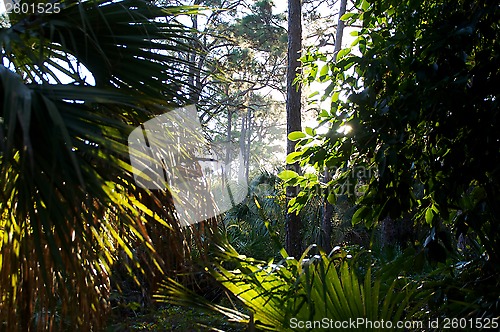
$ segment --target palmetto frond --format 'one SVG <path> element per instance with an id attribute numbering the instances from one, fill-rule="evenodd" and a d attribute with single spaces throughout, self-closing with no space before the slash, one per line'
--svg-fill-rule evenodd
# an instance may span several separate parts
<path id="1" fill-rule="evenodd" d="M 82 64 L 90 71 L 99 87 L 106 86 L 123 88 L 123 93 L 139 92 L 143 97 L 161 97 L 162 103 L 174 102 L 182 98 L 188 88 L 183 81 L 183 75 L 187 73 L 187 54 L 182 54 L 190 51 L 188 30 L 172 18 L 176 15 L 195 13 L 194 7 L 176 7 L 160 8 L 142 0 L 110 1 L 99 0 L 82 2 L 66 1 L 61 4 L 62 9 L 58 14 L 42 15 L 26 15 L 12 18 L 10 28 L 2 29 L 1 36 L 3 58 L 9 60 L 13 65 L 13 69 L 27 81 L 39 83 L 59 80 L 62 73 L 74 79 L 76 83 L 81 83 L 84 79 L 78 69 Z"/>
<path id="2" fill-rule="evenodd" d="M 149 223 L 156 222 L 171 228 L 172 215 L 165 197 L 135 188 L 128 158 L 127 137 L 131 130 L 155 114 L 168 111 L 170 107 L 183 101 L 190 88 L 181 81 L 187 71 L 188 31 L 173 20 L 176 14 L 193 12 L 194 8 L 182 7 L 159 8 L 146 1 L 127 0 L 111 1 L 62 2 L 60 13 L 33 15 L 10 15 L 10 26 L 0 29 L 1 54 L 3 62 L 0 67 L 0 246 L 0 321 L 4 330 L 55 329 L 67 328 L 86 330 L 99 327 L 106 317 L 110 267 L 121 250 L 132 258 L 135 243 L 146 243 L 150 252 L 155 253 L 147 229 Z M 91 75 L 95 83 L 93 87 L 82 75 Z M 147 207 L 140 201 L 149 196 Z"/>
<path id="3" fill-rule="evenodd" d="M 214 277 L 231 293 L 239 299 L 252 314 L 251 316 L 241 311 L 209 303 L 191 293 L 171 279 L 166 280 L 157 297 L 161 300 L 180 305 L 185 305 L 219 312 L 234 320 L 253 325 L 261 330 L 272 331 L 298 331 L 306 329 L 315 331 L 352 330 L 352 325 L 346 326 L 344 322 L 361 320 L 372 322 L 365 325 L 361 324 L 355 329 L 361 331 L 372 331 L 379 329 L 372 324 L 383 321 L 390 322 L 392 327 L 387 330 L 398 330 L 397 322 L 406 318 L 411 318 L 414 313 L 421 308 L 427 295 L 423 292 L 417 292 L 416 284 L 396 274 L 372 274 L 372 268 L 368 268 L 363 280 L 358 279 L 358 272 L 352 258 L 347 260 L 347 252 L 338 251 L 330 258 L 324 253 L 307 257 L 309 248 L 300 260 L 290 257 L 278 263 L 258 261 L 238 254 L 228 243 L 220 245 L 217 257 L 223 263 L 215 265 L 211 270 Z M 309 329 L 304 327 L 304 322 L 326 322 L 330 325 L 321 324 Z M 295 322 L 302 322 L 301 328 L 297 325 Z M 231 269 L 225 268 L 231 264 Z"/>

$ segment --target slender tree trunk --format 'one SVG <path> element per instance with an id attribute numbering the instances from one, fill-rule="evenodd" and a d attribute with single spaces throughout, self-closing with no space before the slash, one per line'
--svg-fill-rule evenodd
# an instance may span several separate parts
<path id="1" fill-rule="evenodd" d="M 347 0 L 341 0 L 339 12 L 338 22 L 337 26 L 335 42 L 334 50 L 335 56 L 336 56 L 339 51 L 340 51 L 342 46 L 343 32 L 345 26 L 345 22 L 340 19 L 345 13 L 346 12 Z"/>
<path id="2" fill-rule="evenodd" d="M 246 121 L 247 119 L 246 114 L 242 114 L 241 117 L 241 126 L 239 142 L 240 147 L 240 151 L 242 158 L 241 163 L 242 161 L 242 165 L 240 165 L 239 169 L 238 178 L 242 178 L 245 176 L 246 170 L 246 141 L 247 125 Z"/>
<path id="3" fill-rule="evenodd" d="M 197 97 L 195 89 L 196 83 L 196 72 L 195 65 L 197 58 L 196 54 L 194 52 L 188 54 L 188 60 L 191 64 L 190 68 L 189 66 L 188 85 L 190 90 L 189 97 L 189 103 L 194 105 L 197 101 Z M 193 41 L 191 41 L 191 46 L 196 47 L 193 43 L 198 37 L 196 31 L 198 28 L 198 19 L 197 15 L 192 15 L 191 19 L 193 30 L 194 32 L 192 34 Z"/>
<path id="4" fill-rule="evenodd" d="M 332 250 L 331 244 L 332 226 L 332 221 L 334 209 L 333 205 L 329 203 L 326 196 L 325 197 L 323 205 L 322 226 L 320 245 L 325 251 L 327 254 Z M 328 171 L 325 171 L 325 177 L 328 177 L 326 180 L 329 181 L 329 178 Z"/>
<path id="5" fill-rule="evenodd" d="M 247 129 L 246 136 L 247 134 L 246 141 L 245 159 L 244 157 L 246 163 L 245 174 L 245 178 L 248 184 L 249 177 L 250 151 L 251 145 L 252 125 L 252 109 L 249 105 L 247 108 Z"/>
<path id="6" fill-rule="evenodd" d="M 200 98 L 201 86 L 200 75 L 204 60 L 204 57 L 191 52 L 188 56 L 188 60 L 190 63 L 188 78 L 188 88 L 190 89 L 189 98 L 189 104 L 197 104 Z M 193 31 L 192 36 L 191 46 L 195 48 L 199 48 L 201 42 L 200 38 L 200 34 L 197 32 L 199 27 L 198 20 L 198 15 L 192 15 L 191 19 Z M 195 0 L 193 5 L 200 5 L 202 1 L 200 0 Z"/>
<path id="7" fill-rule="evenodd" d="M 327 253 L 331 250 L 331 243 L 330 245 L 332 230 L 332 225 L 331 223 L 334 209 L 333 205 L 328 202 L 326 194 L 324 199 L 323 209 L 322 228 L 320 244 Z M 340 51 L 343 37 L 343 32 L 345 24 L 340 18 L 345 14 L 346 8 L 347 0 L 341 0 L 337 27 L 336 34 L 334 52 L 334 59 L 339 51 Z M 331 177 L 328 170 L 325 170 L 324 177 L 325 175 L 325 182 L 329 181 Z"/>
<path id="8" fill-rule="evenodd" d="M 231 167 L 229 166 L 231 161 L 232 153 L 231 155 L 232 149 L 232 117 L 233 113 L 232 109 L 228 108 L 228 112 L 227 114 L 228 118 L 227 123 L 227 137 L 225 162 L 226 168 L 225 173 L 223 174 L 224 178 L 224 182 L 230 179 L 231 175 Z"/>
<path id="9" fill-rule="evenodd" d="M 300 66 L 299 58 L 302 45 L 301 0 L 288 0 L 288 50 L 287 85 L 287 98 L 286 102 L 287 118 L 287 134 L 292 132 L 301 130 L 301 90 L 300 86 L 294 86 L 293 81 Z M 299 216 L 294 213 L 287 213 L 286 220 L 286 240 L 285 247 L 289 255 L 299 258 L 302 252 L 302 239 L 301 234 L 302 226 L 302 222 Z M 297 195 L 297 187 L 287 187 L 286 192 L 288 200 Z M 295 150 L 295 142 L 287 140 L 287 155 Z M 287 168 L 299 172 L 299 164 L 287 165 Z"/>
<path id="10" fill-rule="evenodd" d="M 323 207 L 322 225 L 321 229 L 322 229 L 321 235 L 320 244 L 328 254 L 331 250 L 332 222 L 334 208 L 333 205 L 329 203 L 327 199 L 327 195 L 325 195 Z M 334 60 L 336 56 L 341 49 L 343 36 L 343 32 L 345 24 L 340 18 L 345 14 L 346 10 L 347 0 L 341 0 L 337 27 L 336 34 L 334 52 Z M 324 171 L 325 182 L 327 182 L 332 178 L 328 170 Z"/>

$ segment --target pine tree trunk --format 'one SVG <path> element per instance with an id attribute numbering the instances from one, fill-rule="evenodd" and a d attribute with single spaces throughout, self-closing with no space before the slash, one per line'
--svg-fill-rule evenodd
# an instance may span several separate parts
<path id="1" fill-rule="evenodd" d="M 331 249 L 331 244 L 330 244 L 332 232 L 332 220 L 334 208 L 327 200 L 327 194 L 325 197 L 323 208 L 322 226 L 321 227 L 322 230 L 321 235 L 320 244 L 327 253 L 329 253 Z M 334 52 L 334 59 L 341 48 L 344 26 L 344 21 L 339 19 L 345 14 L 346 10 L 347 0 L 341 0 L 340 6 L 338 23 L 336 33 Z M 330 180 L 330 173 L 326 169 L 324 174 L 326 183 Z"/>
<path id="2" fill-rule="evenodd" d="M 300 66 L 299 58 L 302 45 L 301 0 L 288 0 L 288 52 L 287 83 L 287 98 L 286 102 L 287 120 L 287 134 L 292 132 L 301 130 L 301 91 L 300 86 L 294 86 L 293 81 Z M 286 220 L 286 240 L 285 247 L 289 255 L 299 258 L 302 252 L 302 240 L 301 236 L 302 222 L 299 216 L 294 213 L 287 213 Z M 297 195 L 297 188 L 291 187 L 287 187 L 286 193 L 288 199 Z M 287 140 L 287 155 L 295 150 L 295 142 Z M 287 168 L 299 172 L 299 164 L 287 165 Z"/>
<path id="3" fill-rule="evenodd" d="M 252 109 L 249 104 L 247 107 L 247 124 L 246 141 L 247 139 L 246 146 L 244 159 L 245 161 L 245 178 L 248 184 L 249 179 L 250 157 L 251 142 L 252 128 Z"/>
<path id="4" fill-rule="evenodd" d="M 246 140 L 247 128 L 247 124 L 246 120 L 247 120 L 246 114 L 241 114 L 241 126 L 239 142 L 240 153 L 242 157 L 242 163 L 239 168 L 238 178 L 243 178 L 245 177 L 246 169 Z"/>
<path id="5" fill-rule="evenodd" d="M 232 117 L 233 113 L 232 109 L 228 108 L 228 112 L 227 114 L 228 118 L 227 125 L 227 139 L 226 148 L 225 152 L 226 152 L 225 160 L 226 170 L 224 174 L 223 172 L 223 177 L 224 183 L 230 179 L 231 175 L 231 169 L 230 165 L 232 154 L 231 156 L 232 148 Z"/>

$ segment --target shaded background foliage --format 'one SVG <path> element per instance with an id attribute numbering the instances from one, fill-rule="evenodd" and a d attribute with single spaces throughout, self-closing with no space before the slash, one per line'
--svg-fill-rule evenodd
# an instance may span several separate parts
<path id="1" fill-rule="evenodd" d="M 148 192 L 135 186 L 128 157 L 127 137 L 131 130 L 156 114 L 163 113 L 184 100 L 192 88 L 183 83 L 183 76 L 190 67 L 178 54 L 192 52 L 186 27 L 174 21 L 176 15 L 196 12 L 190 7 L 161 8 L 144 1 L 112 1 L 61 2 L 61 12 L 35 15 L 13 13 L 4 18 L 0 36 L 2 63 L 0 67 L 0 183 L 1 187 L 0 206 L 0 318 L 2 330 L 88 330 L 101 328 L 109 313 L 110 277 L 118 261 L 132 281 L 145 273 L 153 289 L 156 278 L 168 270 L 177 270 L 189 255 L 192 232 L 182 231 L 176 224 L 171 202 L 167 194 Z"/>

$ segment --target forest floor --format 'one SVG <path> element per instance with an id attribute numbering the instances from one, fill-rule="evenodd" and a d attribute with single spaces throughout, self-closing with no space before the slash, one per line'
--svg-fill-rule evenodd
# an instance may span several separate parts
<path id="1" fill-rule="evenodd" d="M 198 309 L 175 306 L 166 304 L 155 308 L 137 308 L 134 311 L 133 308 L 114 310 L 110 318 L 106 331 L 110 332 L 139 331 L 154 331 L 163 332 L 174 331 L 191 332 L 214 331 L 221 330 L 231 332 L 239 332 L 245 329 L 243 325 L 236 323 L 228 322 L 224 315 L 213 313 L 208 313 Z"/>

